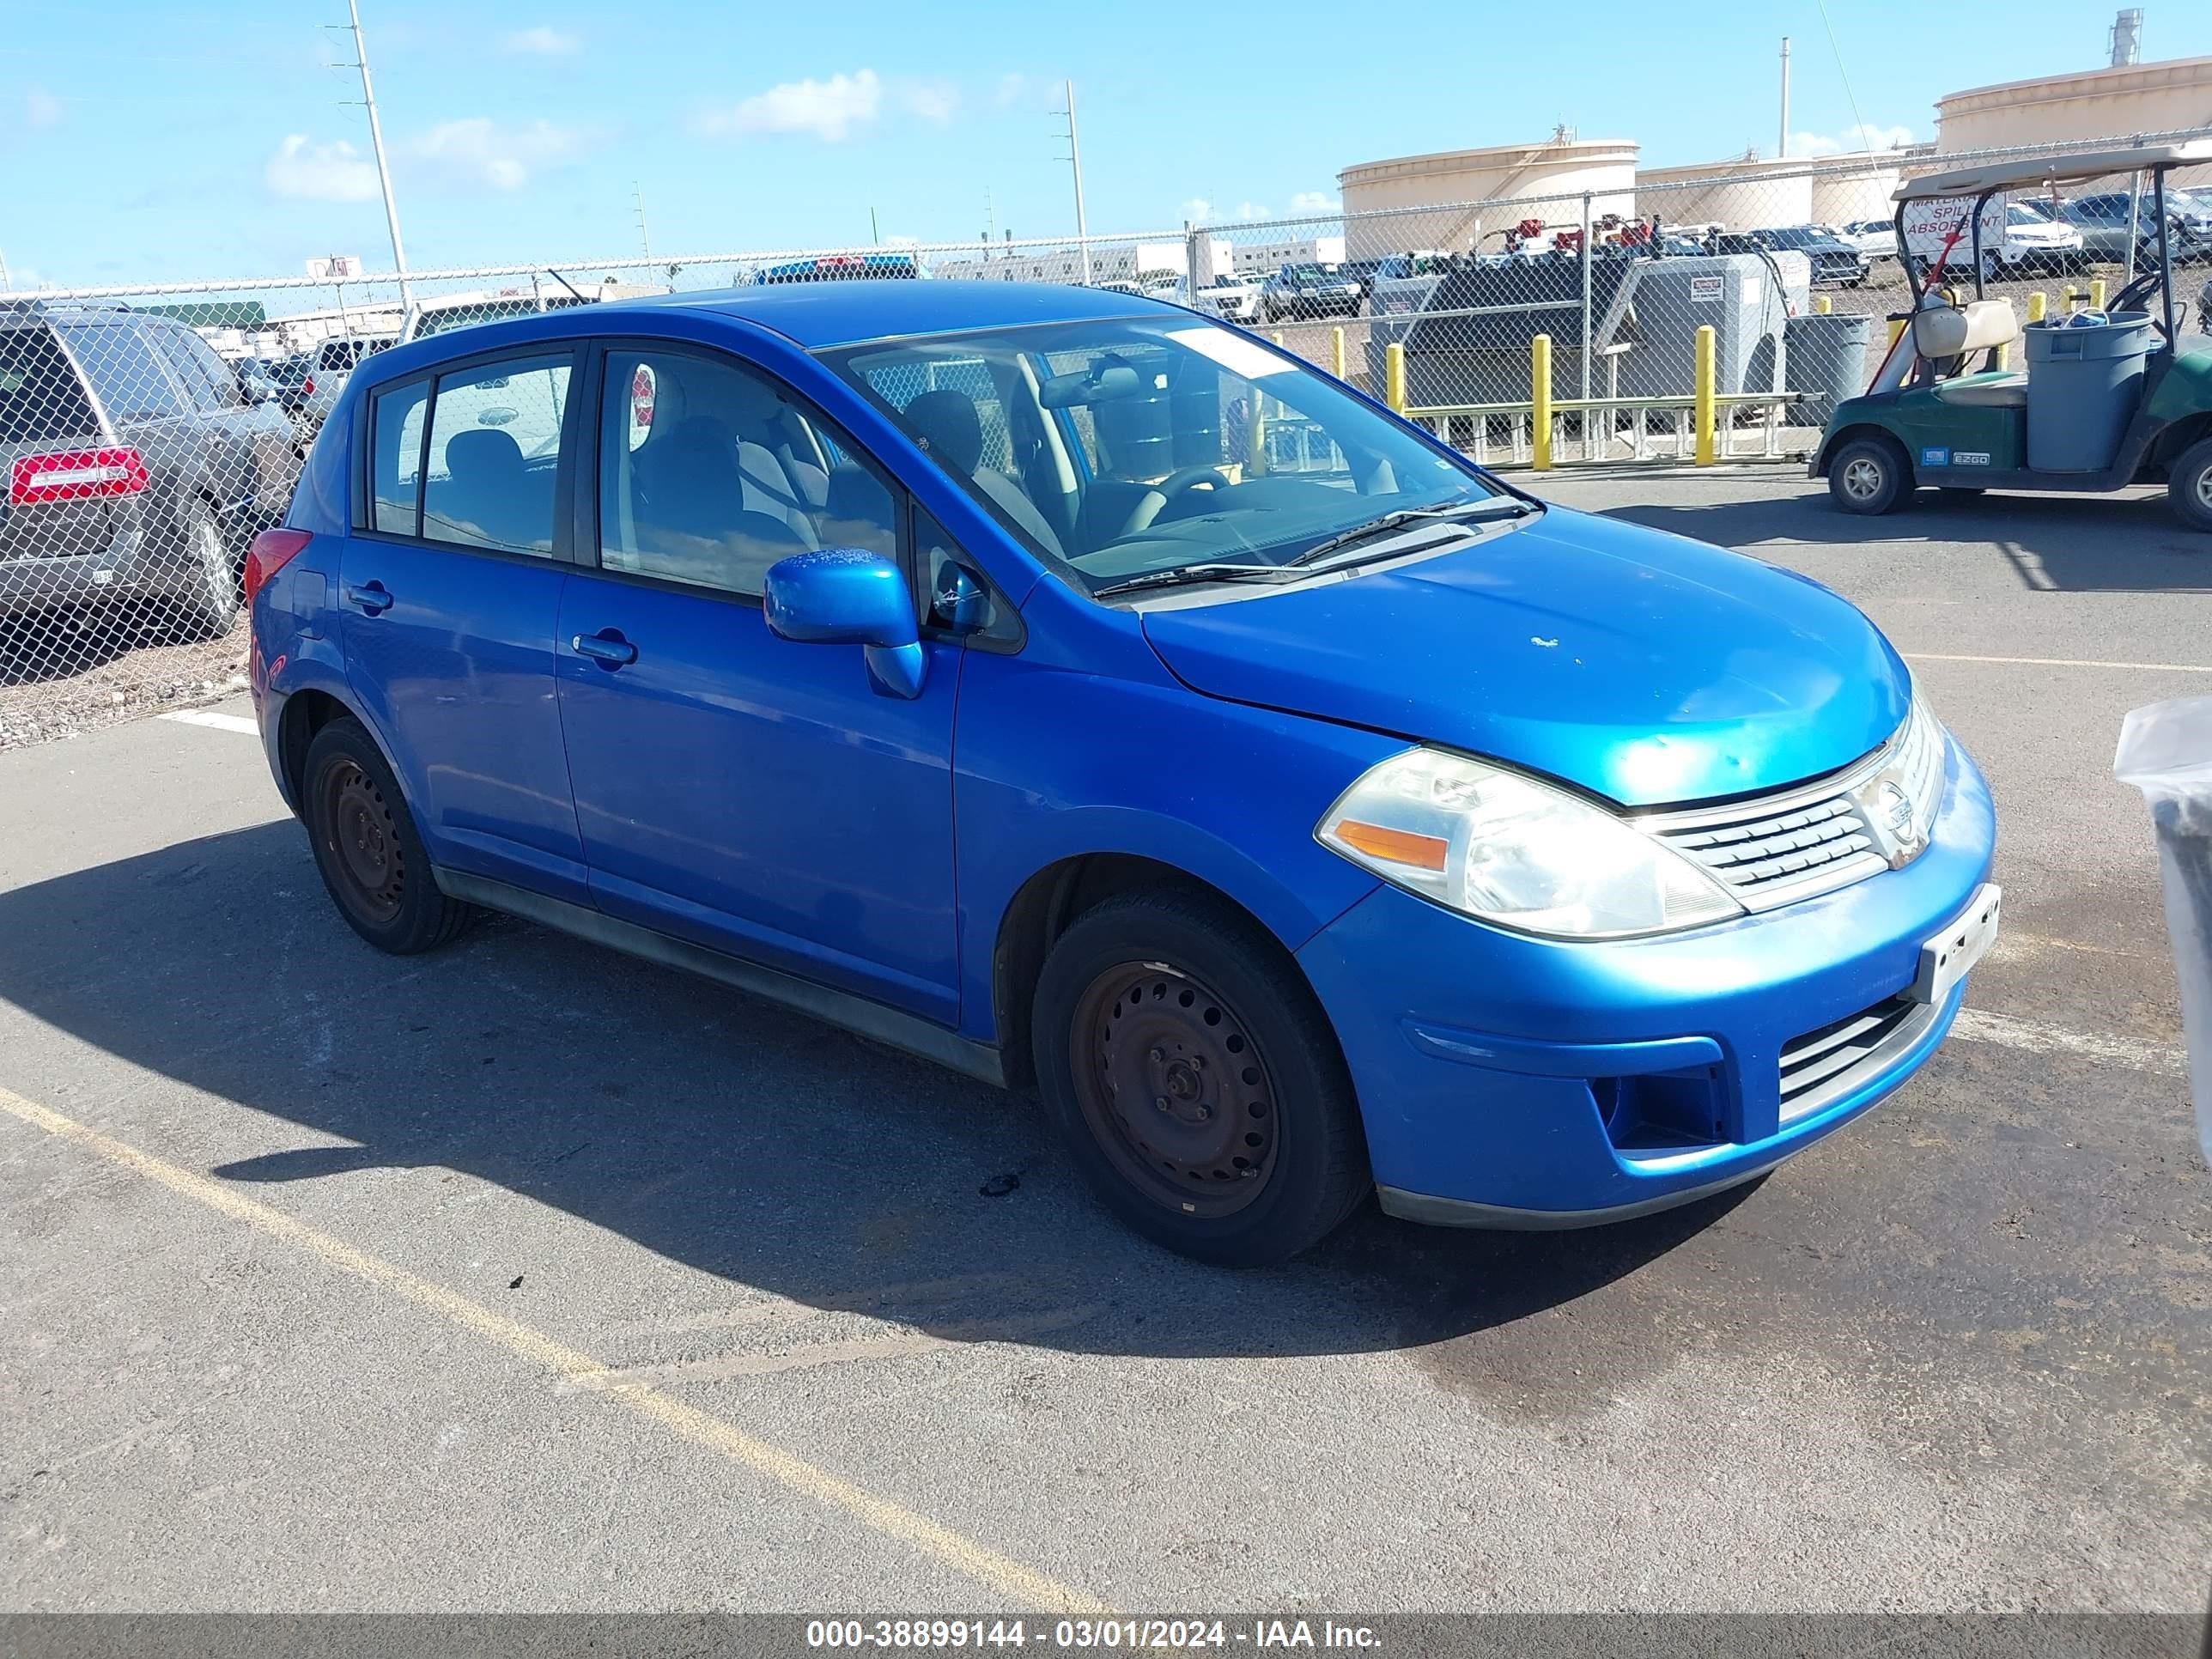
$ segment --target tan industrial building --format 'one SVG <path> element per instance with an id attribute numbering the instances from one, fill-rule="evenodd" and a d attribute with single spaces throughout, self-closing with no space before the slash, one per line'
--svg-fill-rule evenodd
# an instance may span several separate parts
<path id="1" fill-rule="evenodd" d="M 1938 154 L 2077 141 L 2212 127 L 2212 56 L 2148 63 L 2137 63 L 1984 87 L 1948 94 L 1937 101 Z"/>
<path id="2" fill-rule="evenodd" d="M 1638 144 L 1626 139 L 1583 140 L 1564 131 L 1546 142 L 1426 154 L 1354 165 L 1337 175 L 1347 222 L 1347 256 L 1357 259 L 1407 247 L 1495 250 L 1501 234 L 1522 217 L 1537 218 L 1553 229 L 1578 223 L 1583 194 L 1590 194 L 1592 218 L 1634 216 Z M 1531 202 L 1525 216 L 1492 207 L 1449 216 L 1409 213 L 1404 220 L 1360 220 L 1357 216 L 1388 210 L 1423 209 L 1504 200 Z"/>

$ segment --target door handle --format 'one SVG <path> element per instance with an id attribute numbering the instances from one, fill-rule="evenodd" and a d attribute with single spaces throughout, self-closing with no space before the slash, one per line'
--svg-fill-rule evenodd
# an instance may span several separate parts
<path id="1" fill-rule="evenodd" d="M 617 667 L 634 662 L 638 654 L 636 647 L 611 630 L 605 630 L 599 635 L 576 635 L 572 638 L 572 648 L 579 653 L 610 668 Z"/>
<path id="2" fill-rule="evenodd" d="M 348 599 L 368 615 L 375 616 L 390 608 L 394 602 L 392 595 L 377 580 L 364 584 L 350 584 L 345 588 Z"/>

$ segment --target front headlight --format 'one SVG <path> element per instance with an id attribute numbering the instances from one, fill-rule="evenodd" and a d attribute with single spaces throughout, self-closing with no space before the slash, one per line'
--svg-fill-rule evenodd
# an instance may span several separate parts
<path id="1" fill-rule="evenodd" d="M 1388 881 L 1463 913 L 1528 933 L 1572 939 L 1616 938 L 1685 928 L 1743 914 L 1742 907 L 1698 866 L 1614 815 L 1561 790 L 1477 761 L 1418 747 L 1370 768 L 1336 803 L 1316 831 L 1321 842 Z"/>

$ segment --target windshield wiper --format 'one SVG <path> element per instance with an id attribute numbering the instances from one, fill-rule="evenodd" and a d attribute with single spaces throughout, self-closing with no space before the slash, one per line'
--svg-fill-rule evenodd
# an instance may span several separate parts
<path id="1" fill-rule="evenodd" d="M 1431 521 L 1462 523 L 1522 518 L 1534 510 L 1529 504 L 1513 497 L 1493 497 L 1453 507 L 1395 510 L 1319 542 L 1279 568 L 1290 568 L 1310 567 L 1334 550 L 1409 525 Z"/>
<path id="2" fill-rule="evenodd" d="M 1280 579 L 1286 566 L 1212 562 L 1193 564 L 1150 571 L 1118 580 L 1093 590 L 1092 598 L 1103 598 L 1140 590 L 1208 582 Z"/>

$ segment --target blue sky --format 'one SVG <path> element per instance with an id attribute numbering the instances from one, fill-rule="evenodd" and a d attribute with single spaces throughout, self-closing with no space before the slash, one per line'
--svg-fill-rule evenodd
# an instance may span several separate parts
<path id="1" fill-rule="evenodd" d="M 1855 120 L 1817 3 L 1671 7 L 1607 0 L 1548 6 L 1395 0 L 1380 5 L 1263 0 L 1059 5 L 1049 0 L 718 6 L 647 0 L 582 7 L 362 0 L 410 265 L 628 254 L 640 246 L 631 187 L 641 188 L 656 254 L 867 241 L 872 207 L 884 237 L 967 238 L 994 221 L 1021 237 L 1066 234 L 1073 221 L 1056 106 L 1062 77 L 1076 80 L 1092 230 L 1172 228 L 1205 201 L 1218 218 L 1279 215 L 1333 201 L 1340 167 L 1396 154 L 1535 139 L 1565 121 L 1587 137 L 1633 137 L 1653 165 L 1774 148 L 1778 37 L 1795 37 L 1794 130 L 1833 143 Z M 343 10 L 337 0 L 228 0 L 217 9 L 106 0 L 93 28 L 69 6 L 17 9 L 0 65 L 0 247 L 16 281 L 88 283 L 296 272 L 309 255 L 352 252 L 382 269 L 391 261 L 354 72 L 348 36 L 318 26 Z M 1828 0 L 1859 111 L 1869 128 L 1932 137 L 1934 100 L 1947 90 L 2101 64 L 2111 6 L 2015 0 L 1993 31 L 1981 6 Z M 2212 54 L 2212 9 L 2169 0 L 2148 7 L 2146 58 Z"/>

